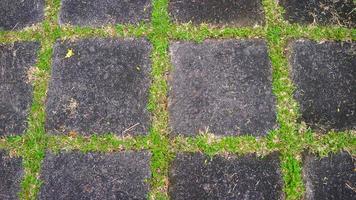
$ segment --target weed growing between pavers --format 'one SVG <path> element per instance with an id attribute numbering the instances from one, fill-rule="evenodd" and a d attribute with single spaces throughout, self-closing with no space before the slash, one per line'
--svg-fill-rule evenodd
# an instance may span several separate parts
<path id="1" fill-rule="evenodd" d="M 207 133 L 203 133 L 194 137 L 188 137 L 178 136 L 174 138 L 171 144 L 175 152 L 201 152 L 207 155 L 212 156 L 219 154 L 231 154 L 242 155 L 254 153 L 257 155 L 262 156 L 269 154 L 277 150 L 278 149 L 270 146 L 269 147 L 267 138 L 257 138 L 253 136 L 241 136 L 237 137 L 231 136 L 222 137 Z"/>
<path id="2" fill-rule="evenodd" d="M 329 132 L 326 134 L 321 135 L 319 134 L 314 133 L 310 130 L 308 130 L 305 134 L 304 138 L 303 139 L 306 144 L 307 149 L 308 148 L 310 152 L 320 156 L 320 157 L 324 157 L 328 155 L 330 153 L 336 153 L 341 151 L 344 150 L 348 152 L 352 155 L 356 155 L 356 131 L 333 132 Z"/>
<path id="3" fill-rule="evenodd" d="M 23 137 L 23 144 L 20 154 L 23 158 L 23 163 L 25 171 L 25 176 L 21 186 L 22 188 L 20 195 L 21 199 L 36 199 L 41 183 L 39 177 L 42 159 L 44 158 L 45 154 L 47 140 L 44 126 L 45 118 L 44 104 L 46 96 L 47 86 L 49 78 L 53 44 L 56 39 L 59 38 L 58 29 L 56 25 L 56 14 L 59 8 L 59 1 L 46 1 L 45 8 L 45 19 L 42 24 L 40 32 L 41 36 L 39 40 L 41 43 L 41 49 L 38 56 L 37 67 L 36 73 L 34 75 L 34 94 L 31 111 L 28 122 L 29 123 L 27 133 Z"/>
<path id="4" fill-rule="evenodd" d="M 93 28 L 69 26 L 59 27 L 58 22 L 58 16 L 60 5 L 60 0 L 47 0 L 45 6 L 45 20 L 40 24 L 18 31 L 0 31 L 0 43 L 12 43 L 16 41 L 41 41 L 41 48 L 37 61 L 37 69 L 34 76 L 34 94 L 27 133 L 22 136 L 10 136 L 0 140 L 0 147 L 9 150 L 12 154 L 23 157 L 25 176 L 21 186 L 22 190 L 20 194 L 21 199 L 36 199 L 41 183 L 39 177 L 42 159 L 46 150 L 60 151 L 65 150 L 79 150 L 83 152 L 109 152 L 113 151 L 146 149 L 151 151 L 152 155 L 151 165 L 152 177 L 150 182 L 150 199 L 168 199 L 167 187 L 169 183 L 168 176 L 169 164 L 177 152 L 202 152 L 208 155 L 223 154 L 235 154 L 242 155 L 255 152 L 261 155 L 265 155 L 271 152 L 280 151 L 286 199 L 301 199 L 305 190 L 301 175 L 302 170 L 301 159 L 301 153 L 306 149 L 321 156 L 325 156 L 330 152 L 338 152 L 345 150 L 355 155 L 356 131 L 332 132 L 325 135 L 318 135 L 298 122 L 300 115 L 297 102 L 293 99 L 294 87 L 290 78 L 288 59 L 285 49 L 290 40 L 305 38 L 321 42 L 325 40 L 346 41 L 356 41 L 356 30 L 342 27 L 313 25 L 303 26 L 295 24 L 290 24 L 283 19 L 283 9 L 273 0 L 263 0 L 264 12 L 266 18 L 265 25 L 250 28 L 218 27 L 207 25 L 200 25 L 184 24 L 176 25 L 170 24 L 168 9 L 168 0 L 153 0 L 152 5 L 152 22 L 135 25 L 111 25 L 103 27 Z M 185 137 L 169 138 L 168 115 L 166 107 L 168 89 L 166 75 L 171 67 L 168 52 L 169 41 L 180 40 L 201 42 L 209 38 L 214 39 L 237 38 L 266 38 L 269 50 L 269 55 L 273 68 L 273 91 L 277 100 L 277 117 L 280 127 L 276 130 L 270 131 L 266 137 L 256 139 L 252 136 L 224 137 L 217 137 L 207 134 L 199 135 L 195 137 Z M 152 63 L 152 80 L 148 108 L 152 112 L 153 119 L 149 135 L 144 137 L 126 138 L 119 138 L 110 134 L 99 136 L 83 137 L 74 135 L 68 136 L 47 136 L 44 127 L 45 116 L 44 105 L 48 81 L 50 77 L 52 55 L 54 42 L 58 39 L 73 39 L 93 37 L 141 37 L 146 36 L 154 47 L 151 55 Z"/>
<path id="5" fill-rule="evenodd" d="M 239 28 L 227 27 L 223 28 L 223 29 L 211 26 L 212 25 L 203 24 L 195 26 L 190 23 L 185 23 L 187 24 L 173 25 L 172 26 L 169 37 L 175 40 L 192 41 L 198 42 L 202 42 L 207 39 L 218 39 L 237 38 L 241 39 L 254 38 L 265 38 L 265 32 L 263 27 L 259 26 L 252 28 L 245 28 L 243 27 Z"/>
<path id="6" fill-rule="evenodd" d="M 286 46 L 285 37 L 283 33 L 285 24 L 282 18 L 281 10 L 274 1 L 266 0 L 264 2 L 267 23 L 266 32 L 269 49 L 269 53 L 273 68 L 273 91 L 277 98 L 277 117 L 280 127 L 277 133 L 277 137 L 282 143 L 280 150 L 281 152 L 282 168 L 284 183 L 284 189 L 287 199 L 297 199 L 301 198 L 303 190 L 303 185 L 300 173 L 300 166 L 297 161 L 292 157 L 296 156 L 300 146 L 299 142 L 296 122 L 299 114 L 297 104 L 293 97 L 294 88 L 289 77 L 288 62 L 283 50 Z"/>
<path id="7" fill-rule="evenodd" d="M 153 49 L 151 57 L 152 61 L 152 71 L 151 73 L 153 81 L 151 87 L 148 105 L 148 109 L 152 112 L 153 118 L 149 136 L 150 144 L 150 149 L 152 153 L 151 167 L 152 177 L 150 181 L 151 187 L 149 198 L 152 199 L 168 199 L 167 193 L 168 181 L 168 167 L 171 155 L 171 151 L 169 147 L 168 132 L 168 114 L 166 108 L 168 88 L 166 78 L 166 74 L 170 69 L 168 53 L 168 33 L 170 29 L 170 25 L 167 8 L 168 4 L 168 0 L 153 0 L 152 25 L 152 32 L 148 35 L 149 39 L 153 46 Z"/>

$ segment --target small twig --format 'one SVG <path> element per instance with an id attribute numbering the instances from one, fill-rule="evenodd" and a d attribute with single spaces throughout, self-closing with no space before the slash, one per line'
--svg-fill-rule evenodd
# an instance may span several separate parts
<path id="1" fill-rule="evenodd" d="M 350 185 L 348 181 L 344 184 L 354 192 L 356 192 L 356 188 L 355 188 L 351 186 Z"/>
<path id="2" fill-rule="evenodd" d="M 126 129 L 121 133 L 124 134 L 129 131 L 133 129 L 135 127 L 139 125 L 141 123 L 137 123 L 132 126 Z"/>

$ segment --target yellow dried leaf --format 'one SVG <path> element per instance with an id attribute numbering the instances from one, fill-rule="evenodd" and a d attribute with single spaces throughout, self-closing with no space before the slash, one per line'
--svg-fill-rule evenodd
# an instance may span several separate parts
<path id="1" fill-rule="evenodd" d="M 72 49 L 68 49 L 67 53 L 65 57 L 65 58 L 69 58 L 75 55 L 74 54 L 74 53 Z"/>

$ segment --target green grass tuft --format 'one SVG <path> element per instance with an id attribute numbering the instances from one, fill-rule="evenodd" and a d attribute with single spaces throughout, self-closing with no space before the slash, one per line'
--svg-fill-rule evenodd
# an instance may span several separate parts
<path id="1" fill-rule="evenodd" d="M 46 0 L 45 20 L 41 23 L 20 31 L 0 31 L 0 43 L 12 43 L 16 41 L 40 41 L 41 45 L 33 79 L 34 90 L 32 107 L 28 119 L 28 129 L 25 135 L 0 138 L 0 149 L 7 149 L 11 155 L 22 157 L 25 173 L 21 186 L 21 191 L 19 195 L 21 199 L 37 199 L 41 184 L 40 175 L 41 163 L 47 151 L 59 152 L 63 150 L 68 151 L 78 150 L 82 152 L 108 152 L 128 150 L 149 150 L 152 154 L 151 167 L 152 177 L 149 181 L 150 185 L 149 199 L 168 199 L 168 177 L 169 165 L 177 152 L 202 152 L 210 156 L 218 154 L 234 154 L 241 155 L 255 153 L 262 156 L 276 151 L 280 152 L 281 168 L 284 184 L 284 190 L 287 200 L 303 199 L 305 189 L 302 178 L 302 170 L 301 155 L 306 150 L 321 156 L 326 156 L 331 152 L 347 151 L 356 156 L 356 131 L 332 132 L 325 135 L 319 135 L 308 129 L 304 124 L 299 122 L 300 116 L 299 105 L 293 97 L 295 87 L 290 77 L 287 49 L 289 41 L 304 38 L 321 42 L 325 40 L 346 41 L 356 41 L 356 29 L 349 29 L 344 27 L 288 24 L 283 18 L 284 10 L 273 0 L 262 0 L 264 11 L 266 17 L 264 26 L 236 28 L 232 27 L 215 27 L 205 24 L 195 26 L 190 23 L 184 24 L 172 24 L 168 12 L 168 0 L 153 0 L 153 8 L 151 22 L 134 25 L 111 25 L 95 28 L 65 25 L 59 26 L 58 19 L 61 0 Z M 251 136 L 237 136 L 219 137 L 207 133 L 198 135 L 194 137 L 169 137 L 167 98 L 169 87 L 167 83 L 167 75 L 172 68 L 168 51 L 170 41 L 179 40 L 201 42 L 208 39 L 249 39 L 251 38 L 262 38 L 266 41 L 273 71 L 273 90 L 276 100 L 277 120 L 279 125 L 278 129 L 270 131 L 266 137 L 258 138 Z M 112 134 L 98 135 L 87 137 L 75 135 L 54 136 L 46 134 L 44 126 L 45 120 L 45 98 L 51 71 L 51 61 L 54 43 L 58 40 L 69 40 L 90 37 L 147 37 L 153 46 L 151 55 L 152 67 L 151 75 L 152 83 L 149 94 L 149 101 L 147 107 L 152 116 L 152 123 L 148 135 L 133 137 L 118 137 Z"/>

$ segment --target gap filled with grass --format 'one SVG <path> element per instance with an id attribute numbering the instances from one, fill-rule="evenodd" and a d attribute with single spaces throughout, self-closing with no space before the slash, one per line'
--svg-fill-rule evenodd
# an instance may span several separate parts
<path id="1" fill-rule="evenodd" d="M 265 25 L 251 28 L 215 27 L 204 24 L 197 26 L 190 24 L 177 24 L 171 23 L 168 11 L 168 0 L 152 0 L 153 8 L 151 22 L 146 24 L 130 25 L 110 25 L 98 28 L 67 26 L 58 26 L 58 15 L 60 7 L 60 0 L 46 0 L 45 13 L 45 20 L 39 24 L 20 31 L 0 31 L 0 43 L 11 43 L 17 41 L 39 41 L 41 45 L 37 60 L 33 81 L 34 88 L 32 105 L 28 119 L 28 128 L 25 134 L 21 136 L 11 136 L 0 139 L 0 148 L 8 150 L 11 155 L 22 157 L 25 173 L 21 186 L 21 191 L 19 195 L 20 199 L 36 199 L 42 182 L 39 178 L 42 161 L 47 151 L 78 150 L 84 152 L 108 152 L 130 150 L 149 150 L 152 154 L 151 167 L 152 177 L 149 181 L 150 185 L 149 199 L 169 199 L 168 193 L 169 177 L 168 179 L 169 164 L 178 152 L 202 152 L 211 156 L 218 154 L 234 154 L 241 155 L 253 153 L 263 156 L 276 151 L 280 152 L 281 168 L 283 176 L 286 199 L 302 199 L 305 188 L 302 179 L 302 171 L 301 154 L 306 150 L 325 157 L 331 152 L 335 153 L 344 150 L 356 155 L 356 131 L 332 132 L 325 135 L 318 135 L 298 121 L 300 114 L 297 103 L 293 96 L 295 88 L 290 78 L 287 49 L 290 41 L 305 38 L 317 41 L 331 40 L 340 41 L 356 41 L 356 30 L 332 26 L 304 26 L 287 23 L 283 18 L 283 9 L 277 5 L 276 0 L 263 0 L 265 19 Z M 171 69 L 169 53 L 169 41 L 180 40 L 201 42 L 207 39 L 227 39 L 225 38 L 242 39 L 264 38 L 267 42 L 269 55 L 273 69 L 273 92 L 276 98 L 277 117 L 279 128 L 271 131 L 266 137 L 258 138 L 251 136 L 236 136 L 220 137 L 207 133 L 191 137 L 178 136 L 174 138 L 169 137 L 167 102 L 169 87 L 167 83 L 167 75 Z M 148 38 L 153 47 L 151 58 L 152 67 L 151 76 L 152 82 L 149 95 L 149 101 L 147 107 L 151 113 L 152 121 L 148 136 L 126 137 L 121 138 L 109 133 L 104 135 L 96 135 L 85 137 L 72 134 L 60 136 L 53 136 L 47 135 L 44 127 L 45 119 L 45 105 L 46 93 L 51 72 L 51 61 L 54 43 L 58 40 L 66 40 L 79 39 L 88 37 L 144 37 Z"/>

